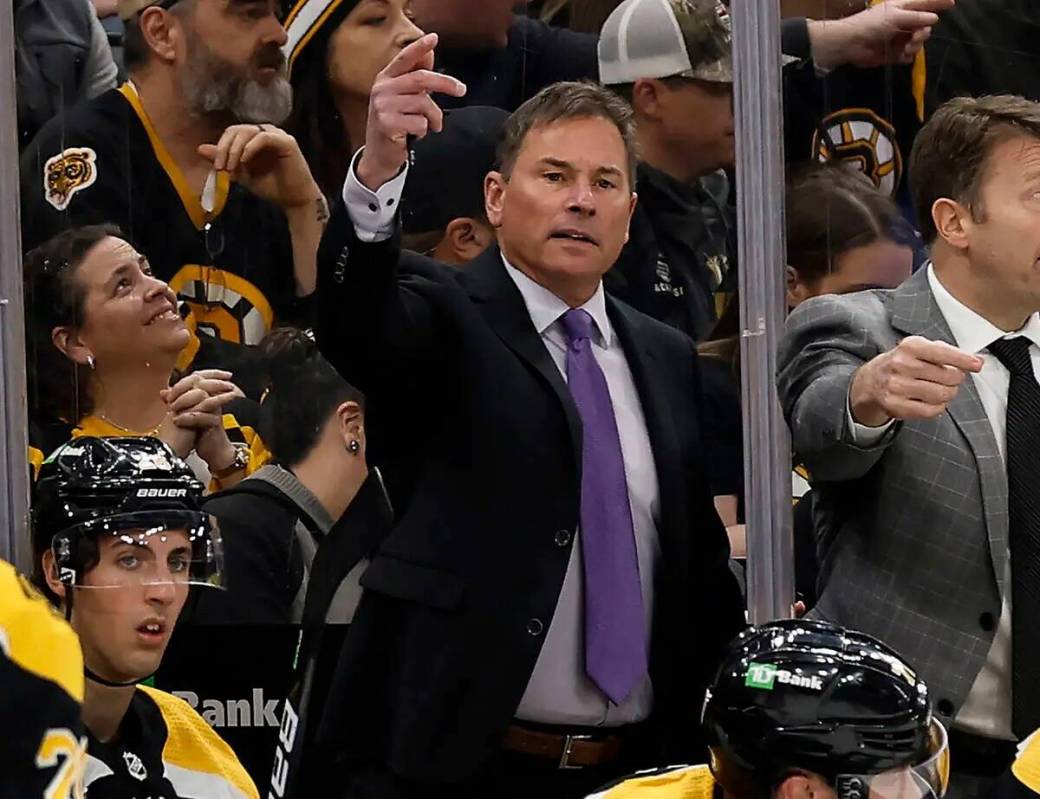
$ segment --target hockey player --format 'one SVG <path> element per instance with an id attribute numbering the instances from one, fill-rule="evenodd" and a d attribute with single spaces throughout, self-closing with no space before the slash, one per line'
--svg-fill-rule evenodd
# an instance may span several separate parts
<path id="1" fill-rule="evenodd" d="M 81 437 L 62 446 L 42 465 L 35 489 L 32 524 L 38 581 L 63 608 L 83 647 L 86 682 L 83 709 L 87 738 L 85 789 L 88 799 L 121 799 L 211 797 L 222 799 L 258 799 L 257 789 L 232 751 L 186 702 L 167 693 L 140 685 L 157 670 L 191 586 L 219 586 L 221 566 L 220 537 L 209 516 L 199 509 L 204 488 L 187 466 L 159 439 Z"/>

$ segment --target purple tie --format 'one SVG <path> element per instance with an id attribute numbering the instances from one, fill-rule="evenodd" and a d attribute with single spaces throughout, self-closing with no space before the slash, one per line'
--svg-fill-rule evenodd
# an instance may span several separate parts
<path id="1" fill-rule="evenodd" d="M 585 671 L 615 705 L 620 705 L 647 673 L 647 638 L 636 545 L 620 440 L 608 386 L 591 348 L 592 317 L 583 309 L 571 309 L 560 318 L 569 343 L 566 364 L 569 389 L 583 423 L 583 441 L 580 522 L 585 584 Z"/>

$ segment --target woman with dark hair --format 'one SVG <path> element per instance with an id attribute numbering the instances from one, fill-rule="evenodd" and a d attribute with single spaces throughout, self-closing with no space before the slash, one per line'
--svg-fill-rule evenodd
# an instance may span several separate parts
<path id="1" fill-rule="evenodd" d="M 146 257 L 137 252 L 114 226 L 98 225 L 68 229 L 29 253 L 24 268 L 28 381 L 31 430 L 29 459 L 37 470 L 44 457 L 65 441 L 82 435 L 159 437 L 186 459 L 200 478 L 218 488 L 232 485 L 267 460 L 266 448 L 252 430 L 239 426 L 234 416 L 223 412 L 228 403 L 242 395 L 229 372 L 213 369 L 182 375 L 177 371 L 193 359 L 193 340 L 177 309 L 176 297 L 168 285 L 153 275 Z"/>
<path id="2" fill-rule="evenodd" d="M 917 237 L 891 198 L 881 193 L 864 175 L 842 164 L 822 164 L 803 169 L 789 179 L 786 196 L 787 263 L 785 270 L 788 310 L 812 297 L 829 293 L 841 294 L 864 290 L 895 288 L 910 276 Z M 739 298 L 734 296 L 719 320 L 710 338 L 699 346 L 705 426 L 705 447 L 717 510 L 729 532 L 734 557 L 745 557 L 743 438 L 741 399 Z M 798 576 L 799 593 L 811 600 L 814 575 L 811 568 L 802 568 Z M 809 490 L 805 474 L 795 469 L 792 488 L 796 499 Z M 811 545 L 807 551 L 803 542 L 795 541 L 799 563 L 809 563 L 813 558 Z"/>
<path id="3" fill-rule="evenodd" d="M 377 76 L 404 47 L 422 36 L 422 31 L 411 21 L 410 0 L 298 0 L 285 21 L 288 38 L 285 49 L 294 95 L 293 109 L 285 128 L 296 138 L 315 177 L 327 198 L 339 197 L 352 155 L 364 143 L 370 92 Z"/>
<path id="4" fill-rule="evenodd" d="M 202 597 L 195 620 L 202 623 L 249 624 L 284 624 L 301 622 L 309 572 L 318 546 L 342 518 L 369 477 L 364 434 L 364 396 L 341 377 L 321 355 L 311 337 L 300 331 L 285 327 L 272 332 L 259 344 L 270 369 L 270 382 L 259 407 L 257 427 L 272 453 L 272 462 L 230 490 L 213 495 L 206 503 L 206 510 L 218 519 L 223 533 L 227 592 Z M 348 622 L 360 596 L 359 569 L 352 570 L 329 612 L 329 621 Z"/>

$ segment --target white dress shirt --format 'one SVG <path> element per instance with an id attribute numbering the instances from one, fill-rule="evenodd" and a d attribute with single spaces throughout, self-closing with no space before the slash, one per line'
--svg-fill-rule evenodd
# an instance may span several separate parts
<path id="1" fill-rule="evenodd" d="M 1034 313 L 1020 330 L 1008 333 L 1000 329 L 955 298 L 942 284 L 929 263 L 927 276 L 932 294 L 959 348 L 970 354 L 980 355 L 984 362 L 980 372 L 971 376 L 992 429 L 997 446 L 1006 464 L 1006 413 L 1010 375 L 1007 369 L 987 348 L 996 339 L 1023 336 L 1033 342 L 1030 351 L 1034 373 L 1040 376 L 1040 315 Z M 1015 741 L 1011 728 L 1011 621 L 1010 588 L 1003 597 L 1000 620 L 987 658 L 955 719 L 954 726 L 977 735 Z M 851 428 L 854 440 L 860 446 L 870 446 L 877 443 L 892 423 L 879 428 L 866 427 L 852 421 Z M 1006 582 L 1010 587 L 1010 574 Z"/>
<path id="2" fill-rule="evenodd" d="M 580 530 L 573 544 L 562 589 L 536 665 L 517 711 L 517 718 L 541 723 L 580 726 L 618 726 L 647 719 L 652 709 L 653 691 L 648 675 L 621 705 L 613 705 L 584 672 L 584 596 Z M 660 518 L 658 478 L 642 407 L 626 356 L 608 318 L 603 284 L 583 307 L 594 320 L 593 354 L 604 375 L 610 393 L 619 434 L 634 529 L 649 648 L 654 606 L 654 583 L 660 560 L 660 545 L 657 526 Z M 408 169 L 373 193 L 356 178 L 355 167 L 360 151 L 352 162 L 342 194 L 359 240 L 370 242 L 385 240 L 393 233 L 394 221 Z M 519 290 L 534 327 L 565 381 L 567 341 L 559 318 L 571 308 L 558 297 L 503 259 L 506 271 Z"/>

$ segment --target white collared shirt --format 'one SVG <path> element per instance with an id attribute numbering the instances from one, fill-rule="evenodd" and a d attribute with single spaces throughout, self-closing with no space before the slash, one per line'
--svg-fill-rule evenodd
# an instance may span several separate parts
<path id="1" fill-rule="evenodd" d="M 619 707 L 612 704 L 584 673 L 584 584 L 580 532 L 574 543 L 557 606 L 537 662 L 516 714 L 519 719 L 551 724 L 589 726 L 616 726 L 646 719 L 652 710 L 653 692 L 648 676 Z M 660 561 L 658 480 L 642 407 L 625 354 L 607 315 L 605 293 L 601 282 L 595 294 L 581 307 L 593 318 L 592 352 L 606 380 L 614 409 L 624 463 L 638 557 L 647 632 L 651 631 L 654 605 L 654 578 Z M 503 258 L 506 270 L 520 292 L 534 327 L 566 382 L 567 338 L 560 319 L 571 307 Z"/>
<path id="2" fill-rule="evenodd" d="M 994 435 L 1001 456 L 1006 464 L 1006 416 L 1010 378 L 1009 370 L 986 348 L 996 339 L 1024 336 L 1032 341 L 1030 352 L 1034 375 L 1040 375 L 1040 315 L 1034 313 L 1020 330 L 1008 333 L 1000 329 L 955 298 L 943 285 L 930 263 L 927 268 L 930 288 L 959 348 L 971 354 L 980 355 L 984 362 L 981 372 L 971 375 Z M 1011 699 L 1012 691 L 1011 658 L 1012 636 L 1010 596 L 1011 574 L 1007 573 L 1005 583 L 1008 587 L 1003 598 L 1000 619 L 989 653 L 955 719 L 954 726 L 979 735 L 1010 740 L 1015 739 L 1011 726 Z"/>
<path id="3" fill-rule="evenodd" d="M 1006 460 L 1006 412 L 1010 374 L 1005 366 L 986 348 L 997 339 L 1024 336 L 1032 342 L 1030 350 L 1034 373 L 1040 374 L 1040 315 L 1034 313 L 1020 330 L 1008 333 L 1000 329 L 952 296 L 936 276 L 933 266 L 929 264 L 927 268 L 929 284 L 937 304 L 944 317 L 959 348 L 971 354 L 980 355 L 984 361 L 983 369 L 972 376 L 1002 457 Z"/>

